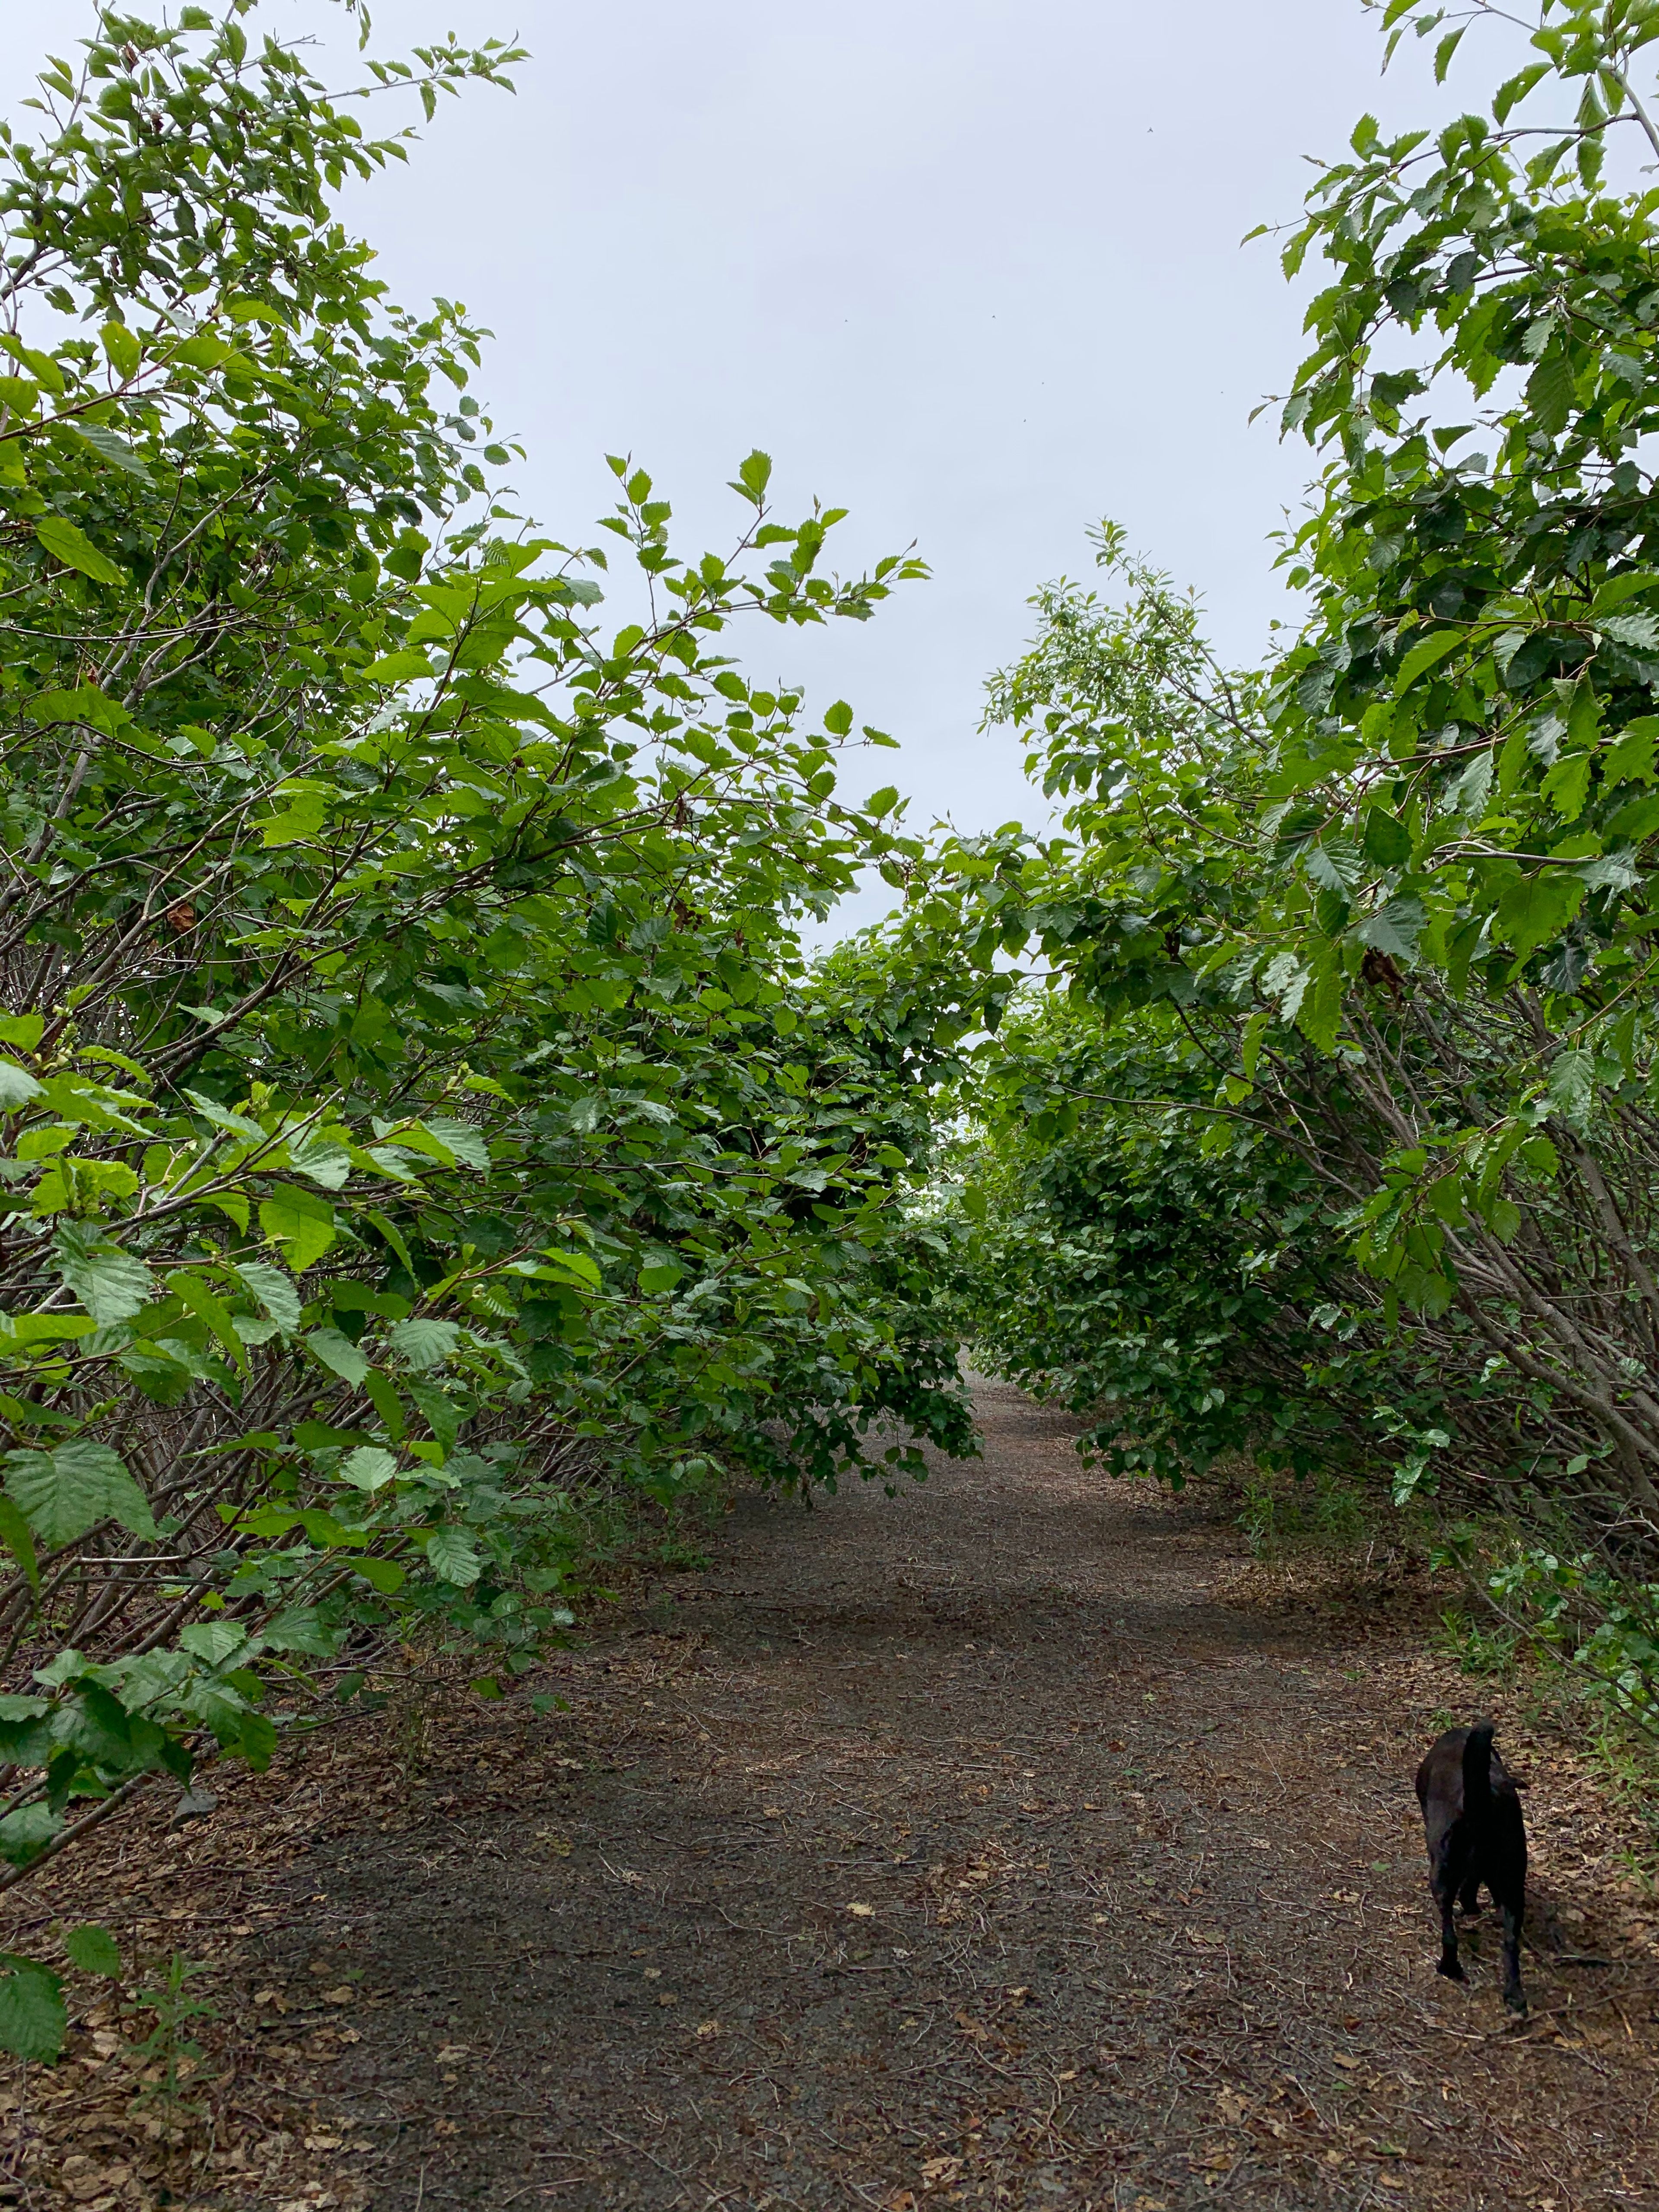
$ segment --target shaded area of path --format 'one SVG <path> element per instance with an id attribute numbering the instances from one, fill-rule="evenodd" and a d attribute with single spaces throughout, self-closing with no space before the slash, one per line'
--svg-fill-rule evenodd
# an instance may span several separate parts
<path id="1" fill-rule="evenodd" d="M 1480 1935 L 1467 1992 L 1437 1982 L 1411 1775 L 1443 1696 L 1469 1697 L 1373 1622 L 1340 1632 L 1237 1598 L 1237 1534 L 1201 1511 L 1081 1471 L 1066 1425 L 1006 1388 L 979 1389 L 986 1455 L 890 1503 L 877 1489 L 800 1506 L 750 1498 L 717 1532 L 708 1571 L 668 1578 L 627 1626 L 551 1670 L 563 1711 L 469 1700 L 434 1716 L 416 1784 L 390 1723 L 360 1732 L 283 1783 L 290 1863 L 265 1866 L 245 1893 L 290 1898 L 242 1954 L 244 2106 L 313 2114 L 220 2201 L 289 2212 L 330 2203 L 396 2212 L 477 2207 L 796 2208 L 1322 2206 L 1659 2207 L 1654 1960 L 1598 1928 L 1610 1968 L 1553 1963 L 1566 1861 L 1550 1839 L 1572 1814 L 1536 1758 L 1529 1808 L 1542 1862 L 1531 2024 L 1512 2035 L 1498 2003 L 1494 1936 Z M 265 1848 L 252 1804 L 215 1820 L 222 1864 Z"/>

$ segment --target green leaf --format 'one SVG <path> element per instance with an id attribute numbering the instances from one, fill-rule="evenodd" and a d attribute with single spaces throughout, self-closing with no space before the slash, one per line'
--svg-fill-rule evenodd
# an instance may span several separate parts
<path id="1" fill-rule="evenodd" d="M 38 1593 L 40 1587 L 40 1571 L 32 1534 L 18 1507 L 9 1496 L 0 1495 L 0 1541 L 3 1542 L 22 1572 L 32 1590 Z"/>
<path id="2" fill-rule="evenodd" d="M 1494 933 L 1522 958 L 1557 935 L 1577 912 L 1584 895 L 1584 885 L 1570 876 L 1562 873 L 1518 879 L 1507 885 L 1500 896 Z"/>
<path id="3" fill-rule="evenodd" d="M 368 1557 L 353 1563 L 354 1571 L 382 1595 L 394 1595 L 407 1579 L 405 1570 L 392 1562 L 375 1557 Z"/>
<path id="4" fill-rule="evenodd" d="M 270 849 L 317 839 L 329 814 L 330 793 L 313 791 L 297 793 L 286 811 L 262 819 L 257 823 L 264 846 Z"/>
<path id="5" fill-rule="evenodd" d="M 825 730 L 834 735 L 842 736 L 850 732 L 853 720 L 853 710 L 849 703 L 844 701 L 837 701 L 826 710 L 823 719 Z"/>
<path id="6" fill-rule="evenodd" d="M 139 342 L 133 333 L 121 324 L 112 322 L 102 327 L 100 334 L 107 359 L 123 381 L 130 380 L 137 373 L 142 362 L 142 352 Z"/>
<path id="7" fill-rule="evenodd" d="M 39 1044 L 45 1028 L 44 1018 L 37 1012 L 25 1015 L 0 1017 L 0 1043 L 8 1044 L 30 1052 Z"/>
<path id="8" fill-rule="evenodd" d="M 1575 398 L 1575 381 L 1571 362 L 1559 343 L 1540 360 L 1528 380 L 1525 398 L 1543 434 L 1553 438 L 1565 428 Z"/>
<path id="9" fill-rule="evenodd" d="M 1553 1109 L 1581 1134 L 1587 1127 L 1595 1096 L 1595 1055 L 1592 1051 L 1568 1050 L 1559 1054 L 1551 1067 L 1546 1091 Z"/>
<path id="10" fill-rule="evenodd" d="M 387 1342 L 411 1369 L 418 1372 L 436 1366 L 453 1354 L 461 1334 L 458 1324 L 434 1319 L 414 1317 L 393 1323 L 387 1332 Z"/>
<path id="11" fill-rule="evenodd" d="M 37 1963 L 8 1954 L 0 1954 L 0 2048 L 22 2059 L 50 2063 L 59 2055 L 67 2031 L 68 2017 L 58 1977 Z M 14 1814 L 0 1824 L 0 1855 L 11 1856 L 5 1849 L 5 1832 L 23 1816 Z M 27 1864 L 29 1859 L 13 1859 L 12 1863 Z"/>
<path id="12" fill-rule="evenodd" d="M 374 1446 L 359 1446 L 349 1454 L 337 1470 L 340 1479 L 371 1494 L 395 1480 L 398 1472 L 398 1463 L 395 1455 L 384 1449 Z"/>
<path id="13" fill-rule="evenodd" d="M 1402 695 L 1427 671 L 1466 641 L 1466 633 L 1459 629 L 1437 632 L 1420 640 L 1407 650 L 1395 674 L 1392 688 L 1396 696 Z"/>
<path id="14" fill-rule="evenodd" d="M 166 1289 L 210 1328 L 228 1352 L 234 1364 L 248 1370 L 247 1352 L 236 1329 L 229 1310 L 212 1284 L 204 1277 L 190 1269 L 178 1269 L 165 1278 Z"/>
<path id="15" fill-rule="evenodd" d="M 101 457 L 148 486 L 153 482 L 149 468 L 139 454 L 124 439 L 100 425 L 81 421 L 72 426 L 77 435 Z M 112 577 L 99 580 L 128 581 L 122 573 L 117 570 Z"/>
<path id="16" fill-rule="evenodd" d="M 423 1126 L 464 1164 L 485 1171 L 491 1166 L 491 1158 L 488 1145 L 476 1125 L 444 1116 L 428 1115 Z"/>
<path id="17" fill-rule="evenodd" d="M 1595 618 L 1596 630 L 1616 641 L 1638 651 L 1652 652 L 1659 648 L 1659 619 L 1650 613 L 1638 611 L 1621 613 L 1599 614 Z"/>
<path id="18" fill-rule="evenodd" d="M 337 1329 L 325 1327 L 309 1331 L 303 1340 L 310 1352 L 326 1369 L 356 1386 L 360 1386 L 370 1372 L 371 1363 L 356 1345 Z"/>
<path id="19" fill-rule="evenodd" d="M 472 1540 L 461 1528 L 452 1524 L 436 1528 L 426 1541 L 427 1559 L 440 1579 L 460 1588 L 469 1588 L 479 1579 L 483 1567 Z"/>
<path id="20" fill-rule="evenodd" d="M 23 1068 L 7 1060 L 0 1057 L 0 1110 L 10 1110 L 27 1104 L 40 1095 L 42 1085 Z"/>
<path id="21" fill-rule="evenodd" d="M 1656 742 L 1659 740 L 1659 717 L 1644 716 L 1626 725 L 1602 759 L 1603 784 L 1609 787 L 1627 781 L 1651 784 L 1659 780 L 1655 769 Z"/>
<path id="22" fill-rule="evenodd" d="M 385 684 L 400 684 L 409 682 L 429 678 L 433 672 L 428 654 L 414 648 L 405 648 L 377 659 L 362 672 L 368 680 Z"/>
<path id="23" fill-rule="evenodd" d="M 6 1490 L 27 1520 L 35 1535 L 52 1551 L 72 1543 L 108 1518 L 142 1538 L 154 1540 L 157 1532 L 148 1503 L 121 1457 L 109 1446 L 80 1438 L 52 1449 L 13 1450 L 6 1455 Z"/>
<path id="24" fill-rule="evenodd" d="M 33 1863 L 61 1832 L 65 1822 L 46 1802 L 37 1802 L 9 1814 L 0 1820 L 0 1859 L 12 1865 L 25 1866 Z"/>
<path id="25" fill-rule="evenodd" d="M 235 1263 L 237 1273 L 244 1285 L 250 1290 L 270 1319 L 288 1335 L 297 1332 L 301 1325 L 301 1308 L 298 1291 L 289 1276 L 274 1266 L 239 1258 Z"/>
<path id="26" fill-rule="evenodd" d="M 46 550 L 62 563 L 96 582 L 111 586 L 130 586 L 131 579 L 93 544 L 82 531 L 60 517 L 49 516 L 38 518 L 34 525 L 35 536 Z"/>
<path id="27" fill-rule="evenodd" d="M 95 1228 L 83 1224 L 64 1220 L 56 1230 L 53 1239 L 55 1265 L 61 1278 L 100 1327 L 110 1326 L 138 1313 L 154 1297 L 155 1287 L 150 1271 L 143 1261 Z"/>
<path id="28" fill-rule="evenodd" d="M 1358 941 L 1408 965 L 1415 960 L 1418 942 L 1424 925 L 1424 912 L 1420 902 L 1413 897 L 1400 897 L 1389 901 L 1366 919 L 1353 933 Z"/>
<path id="29" fill-rule="evenodd" d="M 336 1241 L 335 1215 L 327 1200 L 307 1190 L 286 1185 L 259 1203 L 258 1213 L 261 1228 L 270 1241 L 286 1244 L 288 1263 L 295 1273 L 301 1273 L 324 1255 Z"/>
<path id="30" fill-rule="evenodd" d="M 1340 1026 L 1344 996 L 1343 978 L 1340 969 L 1333 962 L 1326 962 L 1310 976 L 1302 991 L 1293 1015 L 1297 1025 L 1319 1051 L 1328 1054 L 1334 1049 Z"/>
<path id="31" fill-rule="evenodd" d="M 602 1273 L 595 1261 L 585 1253 L 563 1248 L 546 1248 L 542 1255 L 549 1263 L 562 1269 L 586 1285 L 597 1290 L 602 1287 Z"/>
<path id="32" fill-rule="evenodd" d="M 112 1979 L 118 1979 L 123 1972 L 119 1948 L 106 1929 L 96 1923 L 85 1923 L 66 1931 L 63 1938 L 64 1950 L 72 1965 L 80 1971 Z"/>
<path id="33" fill-rule="evenodd" d="M 406 1273 L 412 1277 L 415 1273 L 414 1263 L 406 1241 L 395 1224 L 381 1210 L 369 1209 L 364 1217 L 383 1238 L 390 1249 L 396 1255 Z"/>
<path id="34" fill-rule="evenodd" d="M 453 1449 L 457 1440 L 462 1415 L 460 1408 L 441 1386 L 411 1379 L 406 1385 L 410 1395 L 446 1454 Z"/>
<path id="35" fill-rule="evenodd" d="M 1492 110 L 1494 119 L 1501 125 L 1506 121 L 1510 113 L 1531 89 L 1550 74 L 1551 63 L 1545 61 L 1525 67 L 1505 82 L 1494 98 Z"/>
<path id="36" fill-rule="evenodd" d="M 388 1377 L 377 1370 L 372 1370 L 364 1381 L 364 1389 L 394 1440 L 400 1441 L 405 1433 L 406 1425 L 404 1409 L 395 1388 Z"/>
<path id="37" fill-rule="evenodd" d="M 739 478 L 729 486 L 758 507 L 763 506 L 773 465 L 770 457 L 757 448 L 739 465 Z"/>
<path id="38" fill-rule="evenodd" d="M 1564 756 L 1547 774 L 1540 787 L 1541 793 L 1565 821 L 1572 822 L 1582 813 L 1588 793 L 1593 757 L 1589 751 Z"/>

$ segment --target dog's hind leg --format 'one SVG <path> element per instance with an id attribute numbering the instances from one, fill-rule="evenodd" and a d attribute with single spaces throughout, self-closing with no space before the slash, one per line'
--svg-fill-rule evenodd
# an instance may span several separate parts
<path id="1" fill-rule="evenodd" d="M 1472 1868 L 1458 1891 L 1457 1902 L 1460 1908 L 1466 1915 L 1474 1915 L 1479 1909 L 1479 1892 L 1480 1882 L 1480 1873 Z"/>
<path id="2" fill-rule="evenodd" d="M 1461 1887 L 1463 1872 L 1462 1854 L 1457 1851 L 1449 1835 L 1442 1841 L 1433 1863 L 1431 1887 L 1441 1917 L 1442 1954 L 1436 1970 L 1439 1975 L 1462 1983 L 1468 1980 L 1459 1958 L 1458 1936 L 1454 1914 L 1454 1902 Z"/>
<path id="3" fill-rule="evenodd" d="M 1503 1994 L 1504 2004 L 1512 2012 L 1524 2017 L 1528 2011 L 1528 2002 L 1521 1979 L 1519 1954 L 1524 1916 L 1524 1890 L 1510 1891 L 1506 1887 L 1504 1894 L 1498 1899 L 1502 1908 L 1504 1954 L 1505 1973 Z"/>

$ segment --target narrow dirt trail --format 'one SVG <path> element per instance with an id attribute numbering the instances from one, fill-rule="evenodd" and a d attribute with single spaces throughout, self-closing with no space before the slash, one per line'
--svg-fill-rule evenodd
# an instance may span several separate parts
<path id="1" fill-rule="evenodd" d="M 1524 1755 L 1540 1865 L 1530 2026 L 1511 2033 L 1498 2003 L 1492 1933 L 1478 1934 L 1468 1991 L 1437 1981 L 1411 1771 L 1440 1716 L 1395 1637 L 1362 1620 L 1334 1647 L 1331 1629 L 1225 1599 L 1241 1554 L 1236 1531 L 1143 1488 L 1084 1474 L 1064 1425 L 1005 1388 L 980 1387 L 986 1455 L 893 1501 L 864 1490 L 801 1508 L 750 1499 L 725 1522 L 708 1571 L 665 1578 L 641 1615 L 554 1671 L 567 1712 L 480 1705 L 438 1717 L 416 1785 L 368 1731 L 286 1781 L 289 1863 L 265 1863 L 246 1894 L 291 1900 L 240 1953 L 243 2106 L 318 2113 L 277 2165 L 200 2201 L 306 2212 L 320 2201 L 396 2212 L 505 2207 L 1110 2207 L 1659 2206 L 1654 1957 L 1595 1927 L 1607 1968 L 1552 1963 L 1570 1856 L 1555 1847 L 1548 1761 Z M 229 1802 L 194 1856 L 195 1886 L 253 1863 L 257 1806 Z"/>

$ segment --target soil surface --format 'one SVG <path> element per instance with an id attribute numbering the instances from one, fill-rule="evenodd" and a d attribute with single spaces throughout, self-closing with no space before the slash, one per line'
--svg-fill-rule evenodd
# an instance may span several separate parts
<path id="1" fill-rule="evenodd" d="M 79 1912 L 78 1885 L 114 1877 L 129 1895 L 124 1941 L 164 1938 L 210 1959 L 221 2081 L 212 2142 L 124 2146 L 107 2088 L 118 2029 L 85 2027 L 51 2100 L 24 2119 L 60 2148 L 33 2167 L 33 2202 L 444 2212 L 444 2208 L 915 2208 L 1457 2207 L 1659 2207 L 1659 1966 L 1638 1882 L 1620 1876 L 1617 1827 L 1568 1751 L 1509 1719 L 1499 1742 L 1524 1775 L 1535 1862 L 1528 2023 L 1513 2027 L 1498 2004 L 1497 1929 L 1472 1923 L 1467 1990 L 1440 1981 L 1412 1772 L 1436 1729 L 1493 1701 L 1424 1650 L 1422 1623 L 1374 1583 L 1316 1605 L 1251 1565 L 1227 1522 L 1079 1468 L 1067 1425 L 1005 1387 L 980 1385 L 985 1454 L 889 1501 L 876 1486 L 801 1505 L 748 1498 L 713 1533 L 707 1571 L 675 1575 L 529 1685 L 563 1709 L 470 1695 L 345 1725 L 168 1844 L 131 1838 L 102 1869 L 43 1876 L 26 1892 L 38 1917 Z"/>

